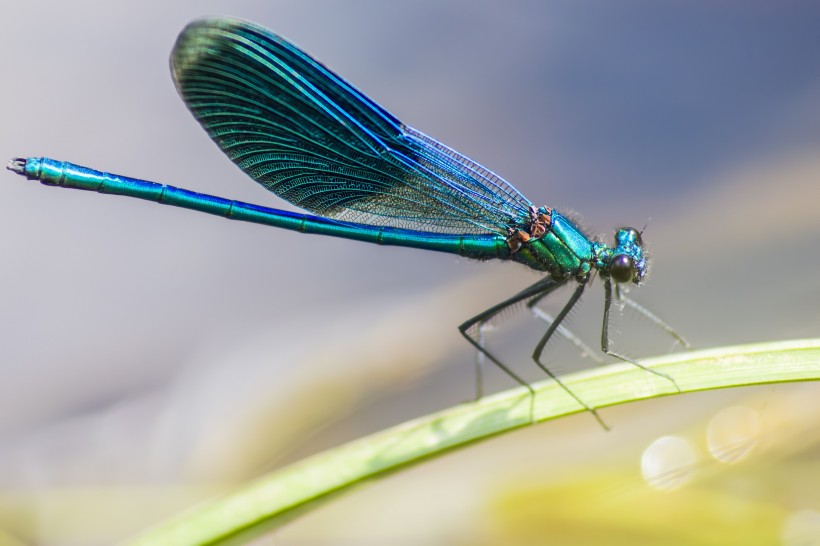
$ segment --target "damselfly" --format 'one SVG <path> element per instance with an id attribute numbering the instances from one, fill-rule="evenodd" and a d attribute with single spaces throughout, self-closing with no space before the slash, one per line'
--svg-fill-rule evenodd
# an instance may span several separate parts
<path id="1" fill-rule="evenodd" d="M 266 29 L 244 21 L 220 18 L 193 22 L 179 36 L 171 57 L 172 76 L 184 102 L 223 152 L 250 177 L 285 200 L 314 214 L 299 214 L 216 197 L 161 184 L 111 174 L 47 158 L 17 158 L 8 165 L 11 170 L 44 184 L 133 197 L 221 216 L 303 232 L 450 253 L 478 260 L 512 260 L 545 274 L 541 280 L 462 324 L 458 329 L 479 352 L 532 393 L 530 385 L 484 346 L 480 328 L 503 310 L 521 301 L 533 309 L 539 301 L 570 282 L 576 286 L 568 302 L 555 317 L 533 351 L 532 360 L 600 421 L 597 414 L 540 361 L 546 344 L 555 333 L 565 333 L 561 325 L 597 271 L 604 283 L 605 297 L 601 351 L 642 368 L 641 363 L 610 350 L 608 330 L 611 303 L 619 298 L 631 304 L 685 345 L 683 340 L 655 316 L 620 294 L 619 284 L 642 284 L 648 268 L 640 231 L 630 228 L 618 228 L 613 246 L 589 238 L 563 214 L 547 206 L 536 206 L 502 178 L 443 144 L 406 125 L 294 45 Z M 671 381 L 675 380 L 659 371 L 643 368 Z"/>

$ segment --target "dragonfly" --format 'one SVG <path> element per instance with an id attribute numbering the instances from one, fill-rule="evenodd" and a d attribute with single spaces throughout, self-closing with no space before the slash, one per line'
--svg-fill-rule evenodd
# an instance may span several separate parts
<path id="1" fill-rule="evenodd" d="M 601 343 L 603 353 L 633 364 L 676 384 L 673 378 L 609 348 L 609 316 L 613 301 L 625 301 L 686 346 L 686 342 L 662 320 L 620 292 L 621 285 L 641 285 L 645 279 L 649 264 L 639 230 L 627 227 L 617 228 L 613 246 L 589 237 L 565 215 L 548 206 L 536 206 L 500 176 L 441 143 L 404 123 L 289 41 L 263 27 L 239 19 L 211 18 L 192 22 L 179 35 L 170 57 L 172 76 L 182 100 L 219 148 L 248 176 L 284 200 L 311 213 L 295 213 L 199 193 L 163 184 L 118 175 L 44 157 L 14 158 L 8 165 L 9 170 L 47 185 L 131 197 L 243 221 L 308 233 L 448 253 L 476 260 L 512 260 L 543 274 L 539 281 L 459 325 L 459 331 L 478 353 L 534 395 L 533 387 L 485 346 L 482 329 L 504 310 L 522 302 L 531 308 L 564 285 L 576 285 L 568 301 L 555 317 L 541 314 L 550 324 L 533 351 L 531 360 L 606 428 L 595 408 L 588 405 L 541 361 L 546 345 L 556 332 L 585 347 L 561 325 L 596 273 L 603 279 L 605 297 Z"/>

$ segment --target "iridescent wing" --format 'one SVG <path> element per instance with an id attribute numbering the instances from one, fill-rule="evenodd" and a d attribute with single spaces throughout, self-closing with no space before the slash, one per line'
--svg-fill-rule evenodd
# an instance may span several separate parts
<path id="1" fill-rule="evenodd" d="M 170 60 L 175 84 L 185 103 L 223 152 L 252 178 L 290 203 L 319 215 L 347 221 L 442 233 L 505 233 L 508 225 L 526 220 L 531 203 L 507 182 L 464 156 L 404 124 L 291 43 L 265 29 L 251 23 L 229 19 L 207 19 L 192 23 L 180 34 Z"/>

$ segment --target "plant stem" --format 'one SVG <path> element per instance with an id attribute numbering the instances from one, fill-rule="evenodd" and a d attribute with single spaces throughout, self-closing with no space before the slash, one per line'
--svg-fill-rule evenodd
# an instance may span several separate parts
<path id="1" fill-rule="evenodd" d="M 133 540 L 131 546 L 172 546 L 241 543 L 259 534 L 276 528 L 318 505 L 322 501 L 366 479 L 371 479 L 459 447 L 531 424 L 584 411 L 580 405 L 551 380 L 532 385 L 537 394 L 534 400 L 523 387 L 502 392 L 473 403 L 461 404 L 431 415 L 410 421 L 308 458 L 256 480 L 238 492 L 195 508 Z M 758 384 L 820 380 L 820 339 L 748 345 L 679 353 L 640 361 L 645 365 L 674 377 L 682 393 Z M 624 362 L 565 376 L 563 382 L 592 407 L 599 408 L 678 393 L 669 381 Z"/>

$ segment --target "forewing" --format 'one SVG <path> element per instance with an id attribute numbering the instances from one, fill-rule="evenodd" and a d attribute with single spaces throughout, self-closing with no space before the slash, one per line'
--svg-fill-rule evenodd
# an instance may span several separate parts
<path id="1" fill-rule="evenodd" d="M 501 178 L 447 147 L 404 124 L 291 43 L 265 29 L 251 23 L 229 19 L 207 19 L 191 23 L 178 38 L 171 60 L 172 72 L 178 90 L 185 103 L 224 153 L 253 179 L 292 204 L 324 216 L 349 221 L 443 233 L 505 232 L 507 226 L 526 219 L 530 202 Z"/>

